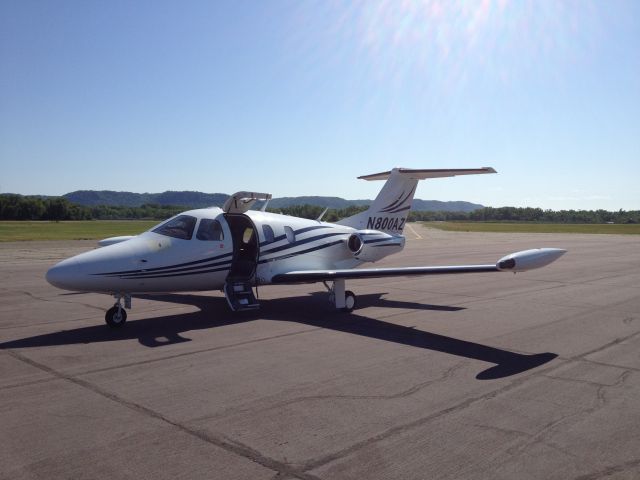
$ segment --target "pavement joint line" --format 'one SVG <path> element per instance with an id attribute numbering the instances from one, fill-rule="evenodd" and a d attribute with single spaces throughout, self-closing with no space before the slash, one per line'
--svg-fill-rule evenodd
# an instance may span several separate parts
<path id="1" fill-rule="evenodd" d="M 29 358 L 12 350 L 6 350 L 10 355 L 20 361 L 54 376 L 67 381 L 127 408 L 133 411 L 175 427 L 184 433 L 236 455 L 280 474 L 304 480 L 319 480 L 319 477 L 306 473 L 287 464 L 271 458 L 248 446 L 224 436 L 220 437 L 198 429 L 191 428 L 177 421 L 172 420 L 152 409 L 120 397 L 92 383 L 58 371 L 53 368 Z"/>
<path id="2" fill-rule="evenodd" d="M 634 337 L 640 334 L 640 330 L 624 337 L 617 338 L 595 349 L 576 355 L 569 357 L 558 355 L 557 359 L 562 360 L 566 362 L 575 361 L 587 362 L 599 365 L 629 370 L 640 371 L 640 368 L 619 365 L 587 359 L 586 356 L 603 351 L 613 346 L 617 345 Z M 569 317 L 563 319 L 550 322 L 545 324 L 541 324 L 540 326 L 545 326 L 569 319 Z M 511 350 L 517 353 L 530 355 L 533 353 Z M 494 339 L 498 339 L 502 337 L 502 335 L 497 337 L 493 337 Z M 482 339 L 483 343 L 489 339 Z M 517 330 L 520 332 L 528 329 Z"/>
<path id="3" fill-rule="evenodd" d="M 514 380 L 510 383 L 492 391 L 470 398 L 434 413 L 407 423 L 393 427 L 367 439 L 355 443 L 350 446 L 343 449 L 308 462 L 302 465 L 302 470 L 305 472 L 316 469 L 345 457 L 371 445 L 424 425 L 445 416 L 458 413 L 478 403 L 492 399 L 502 394 L 519 387 L 528 381 L 537 377 L 542 374 L 546 374 L 555 370 L 568 363 L 568 360 L 553 366 Z"/>
<path id="4" fill-rule="evenodd" d="M 19 329 L 23 329 L 32 327 L 36 326 L 51 325 L 60 325 L 61 322 L 54 320 L 52 321 L 35 323 L 31 323 L 26 325 L 20 325 L 8 326 L 0 327 L 0 330 Z M 70 319 L 64 320 L 64 323 L 71 322 L 76 322 L 90 320 L 95 318 L 95 315 L 90 317 L 84 317 L 76 319 Z"/>
<path id="5" fill-rule="evenodd" d="M 587 356 L 603 351 L 613 346 L 621 343 L 639 335 L 640 335 L 640 330 L 630 334 L 624 337 L 617 338 L 597 348 L 580 354 L 573 357 L 573 358 L 578 359 L 586 359 L 586 355 Z"/>
<path id="6" fill-rule="evenodd" d="M 0 391 L 8 390 L 15 388 L 26 387 L 39 384 L 54 382 L 61 380 L 57 376 L 48 378 L 26 382 L 15 384 L 11 384 L 0 387 Z"/>
<path id="7" fill-rule="evenodd" d="M 141 365 L 149 364 L 182 357 L 232 348 L 272 340 L 274 340 L 286 337 L 314 332 L 320 330 L 326 330 L 322 327 L 314 327 L 309 329 L 266 337 L 259 338 L 231 344 L 223 345 L 166 356 L 134 362 L 78 372 L 73 375 L 78 376 L 82 376 Z"/>
<path id="8" fill-rule="evenodd" d="M 574 478 L 574 480 L 598 480 L 603 478 L 610 477 L 615 474 L 622 473 L 628 470 L 634 469 L 640 465 L 640 459 L 636 459 L 631 461 L 616 465 L 609 466 L 599 471 L 584 475 L 579 476 Z"/>

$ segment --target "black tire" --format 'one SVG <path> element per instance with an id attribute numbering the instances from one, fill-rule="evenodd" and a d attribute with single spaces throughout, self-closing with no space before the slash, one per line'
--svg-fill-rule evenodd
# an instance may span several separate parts
<path id="1" fill-rule="evenodd" d="M 105 320 L 107 324 L 110 328 L 121 328 L 125 323 L 127 319 L 127 314 L 124 308 L 120 308 L 115 306 L 106 311 Z"/>
<path id="2" fill-rule="evenodd" d="M 351 291 L 345 291 L 345 307 L 341 309 L 344 312 L 349 313 L 353 311 L 356 307 L 356 298 L 355 294 Z"/>

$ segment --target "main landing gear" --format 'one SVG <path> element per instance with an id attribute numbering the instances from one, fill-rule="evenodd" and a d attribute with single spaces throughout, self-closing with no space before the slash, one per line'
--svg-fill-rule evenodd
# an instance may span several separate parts
<path id="1" fill-rule="evenodd" d="M 323 282 L 329 293 L 329 300 L 338 310 L 349 313 L 355 309 L 356 305 L 356 297 L 353 292 L 345 289 L 345 279 L 339 279 L 332 282 L 332 285 L 328 285 L 327 282 Z"/>
<path id="2" fill-rule="evenodd" d="M 115 294 L 116 301 L 115 305 L 106 312 L 105 317 L 105 321 L 110 328 L 119 328 L 123 327 L 127 319 L 127 314 L 125 309 L 131 309 L 131 294 Z M 124 306 L 123 308 L 122 301 L 124 298 Z"/>

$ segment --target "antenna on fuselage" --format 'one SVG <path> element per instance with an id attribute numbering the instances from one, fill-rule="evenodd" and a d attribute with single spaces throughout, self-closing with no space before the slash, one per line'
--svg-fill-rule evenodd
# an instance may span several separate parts
<path id="1" fill-rule="evenodd" d="M 260 211 L 265 212 L 268 204 L 271 198 L 268 198 L 264 203 L 260 209 Z"/>
<path id="2" fill-rule="evenodd" d="M 326 213 L 328 211 L 329 207 L 326 207 L 322 212 L 317 218 L 316 221 L 320 222 L 321 221 L 323 217 Z"/>

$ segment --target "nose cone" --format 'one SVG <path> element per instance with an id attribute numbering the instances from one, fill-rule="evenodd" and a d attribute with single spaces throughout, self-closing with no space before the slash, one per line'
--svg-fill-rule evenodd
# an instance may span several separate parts
<path id="1" fill-rule="evenodd" d="M 63 261 L 57 264 L 48 270 L 45 277 L 50 284 L 58 288 L 62 289 L 75 291 L 82 290 L 82 280 L 84 276 L 79 264 L 75 258 L 71 258 Z"/>
<path id="2" fill-rule="evenodd" d="M 111 273 L 139 268 L 134 258 L 144 258 L 149 251 L 149 246 L 143 241 L 131 240 L 88 251 L 62 261 L 51 268 L 46 274 L 46 280 L 55 287 L 67 290 L 87 292 L 102 292 L 107 293 L 121 290 L 123 285 L 119 276 Z"/>

